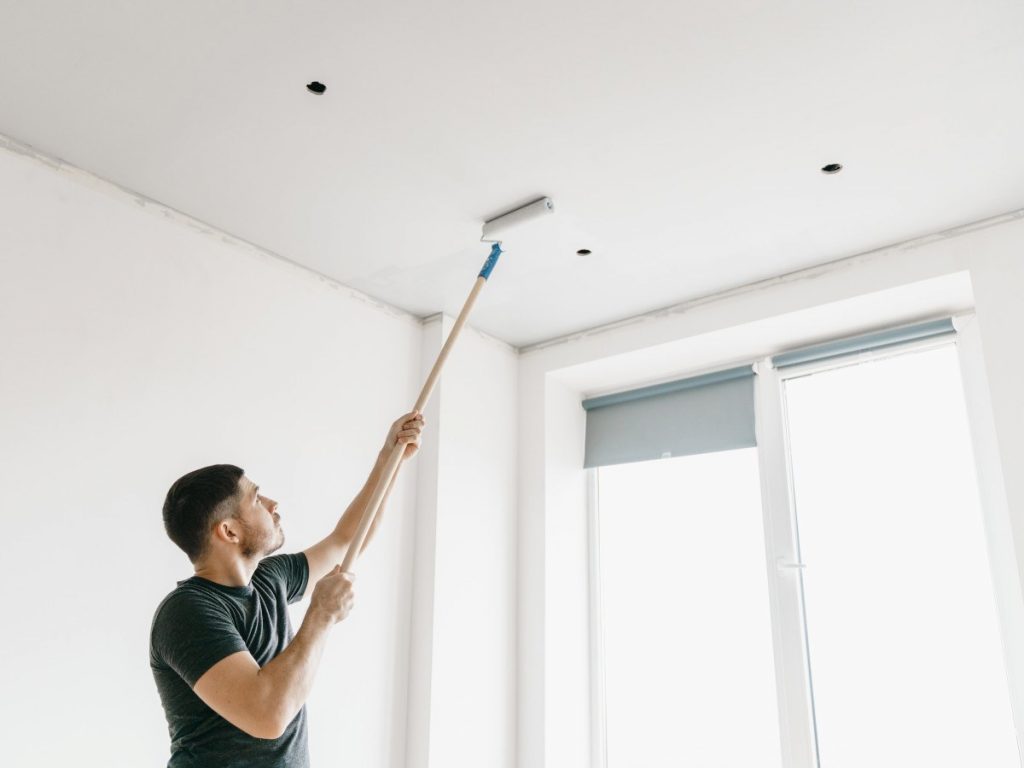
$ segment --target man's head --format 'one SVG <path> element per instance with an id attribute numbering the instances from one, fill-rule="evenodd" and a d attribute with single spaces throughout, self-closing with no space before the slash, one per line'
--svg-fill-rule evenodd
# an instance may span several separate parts
<path id="1" fill-rule="evenodd" d="M 279 524 L 280 517 L 276 512 L 277 502 L 259 494 L 259 488 L 246 477 L 242 469 L 234 465 L 220 464 L 199 469 L 182 476 L 169 489 L 163 508 L 163 518 L 168 537 L 185 552 L 193 563 L 213 553 L 221 553 L 229 556 L 237 554 L 246 559 L 263 557 L 280 548 L 284 541 L 284 534 Z"/>

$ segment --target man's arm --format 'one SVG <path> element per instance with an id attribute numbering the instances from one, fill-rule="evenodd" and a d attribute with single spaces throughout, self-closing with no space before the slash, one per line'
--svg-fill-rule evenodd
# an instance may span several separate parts
<path id="1" fill-rule="evenodd" d="M 208 706 L 234 725 L 255 738 L 272 739 L 280 737 L 302 707 L 310 691 L 331 626 L 347 616 L 353 605 L 352 577 L 342 572 L 339 565 L 316 583 L 311 603 L 300 628 L 293 639 L 281 653 L 261 668 L 248 651 L 241 651 L 228 656 L 214 665 L 197 680 L 193 690 Z"/>
<path id="2" fill-rule="evenodd" d="M 403 462 L 415 454 L 418 449 L 419 439 L 424 423 L 423 416 L 414 411 L 404 415 L 393 423 L 383 446 L 379 452 L 375 463 L 363 487 L 350 504 L 332 532 L 322 540 L 304 551 L 309 566 L 309 584 L 314 583 L 344 559 L 349 545 L 354 537 L 374 491 L 384 472 L 387 460 L 395 446 L 404 444 Z M 369 543 L 382 518 L 385 505 L 398 476 L 397 471 L 385 492 L 374 520 L 368 532 L 363 548 Z"/>

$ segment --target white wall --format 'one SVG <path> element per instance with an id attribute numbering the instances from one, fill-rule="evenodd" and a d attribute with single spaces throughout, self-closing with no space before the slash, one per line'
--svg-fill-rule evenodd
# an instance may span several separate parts
<path id="1" fill-rule="evenodd" d="M 426 418 L 441 425 L 429 435 L 423 449 L 433 459 L 421 466 L 414 583 L 413 658 L 409 705 L 408 768 L 511 768 L 516 761 L 515 618 L 517 415 L 515 410 L 518 355 L 512 347 L 467 327 L 454 347 Z M 435 316 L 424 328 L 424 380 L 454 322 L 451 317 Z"/>
<path id="2" fill-rule="evenodd" d="M 976 357 L 985 370 L 965 373 L 970 390 L 990 397 L 974 397 L 972 418 L 977 455 L 990 463 L 981 476 L 1006 484 L 984 489 L 991 531 L 1010 531 L 1009 541 L 995 541 L 994 566 L 1010 576 L 1000 595 L 1004 635 L 1013 645 L 1024 646 L 1021 593 L 1024 577 L 1024 450 L 1024 362 L 1020 354 L 1024 310 L 1024 215 L 1018 213 L 775 279 L 527 350 L 520 355 L 519 405 L 520 425 L 518 648 L 518 764 L 524 768 L 570 768 L 589 764 L 588 686 L 584 672 L 588 651 L 586 618 L 569 607 L 586 605 L 586 558 L 578 543 L 586 540 L 582 461 L 572 466 L 565 458 L 582 454 L 583 420 L 579 403 L 582 396 L 755 359 L 783 348 L 837 335 L 974 308 L 977 316 L 969 333 L 984 353 Z M 1024 668 L 1010 658 L 1009 675 L 1018 703 L 1024 690 Z M 541 556 L 542 568 L 530 565 Z"/>
<path id="3" fill-rule="evenodd" d="M 135 766 L 164 764 L 168 747 L 167 730 L 148 666 L 147 645 L 151 615 L 161 597 L 192 572 L 189 563 L 164 535 L 159 508 L 169 483 L 188 470 L 213 462 L 238 463 L 280 504 L 290 552 L 326 534 L 364 480 L 391 421 L 412 405 L 420 384 L 421 322 L 312 275 L 76 170 L 0 148 L 0 564 L 0 601 L 6 613 L 0 638 L 0 734 L 6 766 Z M 402 766 L 404 757 L 415 467 L 404 468 L 378 538 L 358 566 L 357 607 L 351 618 L 335 629 L 310 703 L 311 749 L 314 765 Z"/>

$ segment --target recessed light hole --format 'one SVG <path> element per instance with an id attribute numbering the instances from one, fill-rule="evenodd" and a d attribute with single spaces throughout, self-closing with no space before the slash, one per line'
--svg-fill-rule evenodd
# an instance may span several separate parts
<path id="1" fill-rule="evenodd" d="M 587 256 L 591 255 L 592 251 L 586 248 L 581 248 L 576 251 L 576 254 L 580 256 Z"/>
<path id="2" fill-rule="evenodd" d="M 824 166 L 820 169 L 823 173 L 831 175 L 839 172 L 844 167 L 840 164 L 836 163 L 832 163 Z"/>
<path id="3" fill-rule="evenodd" d="M 314 81 L 307 84 L 307 89 L 311 92 L 318 95 L 323 94 L 326 90 L 326 85 L 318 81 Z"/>

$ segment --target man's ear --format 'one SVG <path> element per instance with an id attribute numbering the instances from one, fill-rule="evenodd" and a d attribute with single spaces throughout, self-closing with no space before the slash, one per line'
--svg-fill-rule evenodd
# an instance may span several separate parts
<path id="1" fill-rule="evenodd" d="M 213 528 L 213 536 L 216 540 L 231 544 L 239 544 L 239 533 L 234 524 L 234 518 L 228 517 L 215 524 Z"/>

